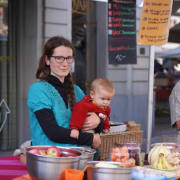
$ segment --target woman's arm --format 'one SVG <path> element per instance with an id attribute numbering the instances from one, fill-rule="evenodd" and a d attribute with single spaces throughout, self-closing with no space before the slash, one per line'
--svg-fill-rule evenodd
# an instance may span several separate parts
<path id="1" fill-rule="evenodd" d="M 35 114 L 39 123 L 47 137 L 51 140 L 58 143 L 70 144 L 74 144 L 83 145 L 92 146 L 93 142 L 93 134 L 89 133 L 81 133 L 79 134 L 79 138 L 78 140 L 70 137 L 70 129 L 67 129 L 60 126 L 56 123 L 53 112 L 49 109 L 42 109 L 37 111 L 36 110 Z"/>

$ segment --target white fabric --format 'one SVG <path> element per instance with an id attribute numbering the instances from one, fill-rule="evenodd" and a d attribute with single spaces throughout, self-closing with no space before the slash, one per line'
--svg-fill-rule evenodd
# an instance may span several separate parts
<path id="1" fill-rule="evenodd" d="M 29 141 L 26 141 L 22 144 L 21 144 L 19 149 L 17 149 L 13 152 L 13 156 L 18 156 L 23 153 L 25 153 L 25 149 L 29 147 L 30 145 L 31 147 L 31 140 L 27 140 Z"/>
<path id="2" fill-rule="evenodd" d="M 176 121 L 180 120 L 180 81 L 178 81 L 174 87 L 169 98 L 170 110 L 171 121 L 171 125 L 173 125 Z"/>

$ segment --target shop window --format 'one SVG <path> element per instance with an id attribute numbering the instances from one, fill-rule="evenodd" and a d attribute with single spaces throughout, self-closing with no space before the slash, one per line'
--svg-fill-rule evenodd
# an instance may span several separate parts
<path id="1" fill-rule="evenodd" d="M 0 135 L 0 150 L 11 150 L 16 148 L 16 128 L 17 130 L 16 123 L 16 43 L 16 35 L 15 33 L 16 19 L 15 12 L 15 7 L 12 7 L 16 4 L 15 0 L 0 0 L 0 102 L 5 101 L 5 102 L 8 106 L 11 111 L 6 118 L 3 114 L 7 114 L 7 112 L 1 111 L 0 125 L 1 130 Z M 1 110 L 3 109 L 3 106 L 1 106 Z M 7 123 L 4 124 L 5 119 Z"/>

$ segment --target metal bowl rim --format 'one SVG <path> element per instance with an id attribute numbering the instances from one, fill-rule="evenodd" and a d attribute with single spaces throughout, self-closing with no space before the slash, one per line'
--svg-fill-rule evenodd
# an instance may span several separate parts
<path id="1" fill-rule="evenodd" d="M 51 147 L 53 146 L 45 146 L 41 145 L 43 146 L 39 145 L 41 146 L 30 146 L 26 148 L 25 149 L 26 154 L 29 154 L 33 156 L 34 157 L 38 157 L 36 158 L 40 157 L 45 159 L 49 158 L 47 159 L 60 159 L 58 158 L 65 159 L 79 158 L 83 155 L 82 154 L 80 151 L 76 150 L 72 150 L 72 148 L 65 147 L 61 146 L 55 146 L 61 149 L 66 149 L 74 151 L 78 153 L 80 155 L 75 156 L 71 156 L 67 157 L 69 156 L 65 157 L 56 157 L 46 156 L 38 154 L 34 154 L 29 152 L 29 149 L 34 148 L 39 148 L 37 147 L 41 148 L 44 147 L 44 148 L 48 147 L 46 148 Z"/>
<path id="2" fill-rule="evenodd" d="M 89 167 L 87 168 L 91 168 L 94 170 L 97 170 L 95 169 L 99 170 L 103 169 L 101 170 L 105 170 L 109 169 L 114 171 L 123 170 L 128 170 L 126 171 L 131 170 L 133 170 L 131 169 L 135 167 L 129 168 L 120 167 L 116 168 L 112 168 L 106 167 L 108 168 L 102 167 L 97 167 L 93 168 L 93 167 Z M 102 162 L 109 163 L 117 165 L 120 164 L 118 162 L 108 161 L 110 162 L 106 161 L 88 161 L 87 164 L 90 165 L 94 165 L 95 166 L 97 163 Z"/>
<path id="3" fill-rule="evenodd" d="M 179 147 L 179 144 L 178 144 L 174 142 L 158 142 L 160 143 L 155 143 L 151 144 L 151 147 L 158 145 L 171 146 L 175 146 Z"/>

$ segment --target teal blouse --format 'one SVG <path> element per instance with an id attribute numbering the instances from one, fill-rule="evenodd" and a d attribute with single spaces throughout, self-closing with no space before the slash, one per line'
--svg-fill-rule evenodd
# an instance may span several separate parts
<path id="1" fill-rule="evenodd" d="M 45 108 L 53 111 L 57 124 L 65 128 L 69 128 L 70 120 L 72 112 L 71 111 L 70 106 L 69 104 L 67 109 L 66 106 L 63 100 L 63 99 L 56 89 L 49 83 L 45 81 L 38 81 L 29 87 L 27 104 L 29 109 L 30 121 L 30 128 L 32 144 L 35 145 L 47 145 L 72 146 L 76 146 L 78 145 L 66 144 L 62 144 L 51 141 L 46 135 L 43 131 L 36 117 L 34 112 Z M 83 99 L 84 95 L 83 91 L 76 85 L 74 85 L 75 95 L 75 101 L 77 102 Z"/>

